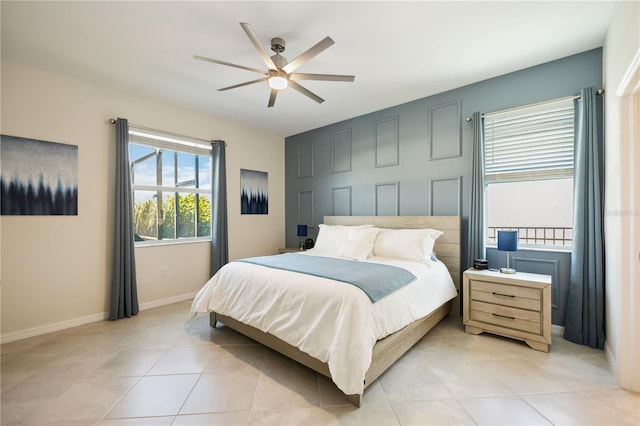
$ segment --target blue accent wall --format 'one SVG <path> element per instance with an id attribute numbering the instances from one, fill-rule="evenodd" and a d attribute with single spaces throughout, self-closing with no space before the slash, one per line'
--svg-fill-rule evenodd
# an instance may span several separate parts
<path id="1" fill-rule="evenodd" d="M 309 236 L 315 239 L 319 225 L 324 215 L 460 215 L 462 219 L 462 265 L 473 263 L 466 256 L 467 227 L 469 211 L 469 191 L 471 168 L 472 126 L 464 120 L 474 112 L 491 112 L 573 95 L 585 87 L 601 88 L 602 84 L 602 48 L 589 51 L 448 91 L 288 137 L 285 142 L 285 206 L 287 247 L 297 247 L 297 224 L 306 224 L 309 228 Z M 570 255 L 566 253 L 523 250 L 511 256 L 516 268 L 522 271 L 553 274 L 553 324 L 564 324 L 564 300 L 568 283 Z M 497 256 L 501 254 L 489 251 L 488 255 L 491 267 L 499 267 Z M 318 108 L 331 107 L 328 103 Z"/>

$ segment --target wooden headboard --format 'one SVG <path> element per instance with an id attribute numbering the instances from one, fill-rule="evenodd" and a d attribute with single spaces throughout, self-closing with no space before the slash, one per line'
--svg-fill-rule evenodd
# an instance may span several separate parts
<path id="1" fill-rule="evenodd" d="M 441 230 L 443 234 L 435 241 L 434 250 L 439 260 L 445 264 L 450 273 L 456 288 L 460 295 L 461 269 L 461 221 L 459 216 L 324 216 L 323 223 L 330 225 L 354 225 L 371 224 L 380 228 L 399 229 L 419 229 L 428 228 Z M 455 302 L 453 306 L 453 312 L 459 312 L 459 303 Z"/>

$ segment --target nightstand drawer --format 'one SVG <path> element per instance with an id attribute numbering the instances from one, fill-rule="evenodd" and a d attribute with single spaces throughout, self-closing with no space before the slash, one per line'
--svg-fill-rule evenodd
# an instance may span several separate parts
<path id="1" fill-rule="evenodd" d="M 507 306 L 538 311 L 541 309 L 541 292 L 539 289 L 525 288 L 506 285 L 483 282 L 477 281 L 473 281 L 470 289 L 471 300 L 475 300 Z"/>
<path id="2" fill-rule="evenodd" d="M 541 300 L 540 290 L 535 288 L 531 288 L 513 285 L 500 284 L 496 283 L 474 280 L 471 286 L 471 291 L 479 291 L 496 295 L 497 297 L 501 296 L 506 297 L 518 297 L 536 300 Z"/>
<path id="3" fill-rule="evenodd" d="M 470 319 L 473 320 L 501 326 L 536 334 L 542 334 L 541 325 L 541 315 L 539 311 L 533 311 L 486 303 L 472 300 L 470 304 Z"/>
<path id="4" fill-rule="evenodd" d="M 524 298 L 520 297 L 503 295 L 502 293 L 489 293 L 481 291 L 477 291 L 471 290 L 471 301 L 481 301 L 494 304 L 530 310 L 539 311 L 541 308 L 541 304 L 540 300 Z"/>

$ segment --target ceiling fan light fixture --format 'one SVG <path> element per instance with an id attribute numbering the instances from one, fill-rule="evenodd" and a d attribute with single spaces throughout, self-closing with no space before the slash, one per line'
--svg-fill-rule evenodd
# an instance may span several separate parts
<path id="1" fill-rule="evenodd" d="M 273 89 L 280 90 L 287 88 L 288 84 L 288 77 L 286 73 L 280 70 L 275 71 L 271 70 L 269 73 L 269 77 L 268 82 L 269 86 Z"/>
<path id="2" fill-rule="evenodd" d="M 301 85 L 298 81 L 303 80 L 338 81 L 353 82 L 356 76 L 328 74 L 300 73 L 294 71 L 308 61 L 334 44 L 333 40 L 328 36 L 296 57 L 291 63 L 281 54 L 285 49 L 285 40 L 279 37 L 271 38 L 271 50 L 275 52 L 271 57 L 264 48 L 260 40 L 248 23 L 239 23 L 267 67 L 266 71 L 264 70 L 205 57 L 194 55 L 194 59 L 202 60 L 261 74 L 261 78 L 217 89 L 219 91 L 224 91 L 267 81 L 270 88 L 270 93 L 267 107 L 273 107 L 279 91 L 290 87 L 318 103 L 323 103 L 323 99 Z"/>

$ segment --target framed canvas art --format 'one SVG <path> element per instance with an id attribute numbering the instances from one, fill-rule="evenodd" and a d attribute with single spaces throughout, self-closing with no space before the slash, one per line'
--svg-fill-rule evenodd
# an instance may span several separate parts
<path id="1" fill-rule="evenodd" d="M 240 169 L 241 199 L 241 214 L 268 214 L 268 173 L 259 171 Z"/>
<path id="2" fill-rule="evenodd" d="M 78 215 L 78 146 L 5 135 L 0 135 L 0 209 L 2 215 Z"/>

